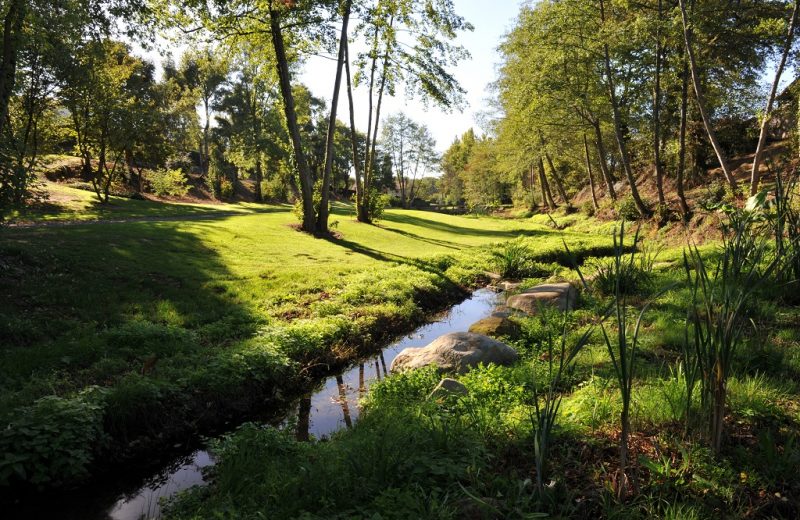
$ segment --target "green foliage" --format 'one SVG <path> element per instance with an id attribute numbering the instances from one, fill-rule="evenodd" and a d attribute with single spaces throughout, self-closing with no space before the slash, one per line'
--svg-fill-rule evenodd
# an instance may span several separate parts
<path id="1" fill-rule="evenodd" d="M 186 178 L 183 172 L 179 169 L 161 169 L 151 172 L 148 177 L 154 193 L 159 196 L 173 196 L 178 197 L 185 196 L 190 189 L 186 182 Z"/>
<path id="2" fill-rule="evenodd" d="M 772 255 L 770 249 L 771 238 L 762 226 L 764 197 L 751 197 L 745 209 L 726 208 L 727 220 L 723 225 L 723 242 L 716 265 L 709 269 L 697 246 L 691 246 L 684 254 L 684 265 L 687 279 L 692 289 L 686 326 L 686 345 L 683 356 L 687 374 L 687 395 L 691 395 L 694 380 L 700 380 L 702 398 L 710 421 L 711 447 L 717 455 L 722 447 L 728 380 L 731 374 L 732 362 L 749 322 L 748 307 L 756 291 L 769 280 L 781 263 L 780 255 Z"/>
<path id="3" fill-rule="evenodd" d="M 0 485 L 5 486 L 13 483 L 22 482 L 42 488 L 82 480 L 88 476 L 89 467 L 93 460 L 95 447 L 103 440 L 102 425 L 103 412 L 102 391 L 90 388 L 78 396 L 69 399 L 53 396 L 41 398 L 31 405 L 20 409 L 8 425 L 0 433 L 0 453 L 4 454 L 0 462 Z"/>
<path id="4" fill-rule="evenodd" d="M 204 496 L 202 489 L 189 493 L 171 507 L 169 511 L 172 518 L 195 518 L 221 513 L 235 505 L 238 515 L 247 517 L 261 515 L 278 518 L 309 516 L 336 518 L 382 515 L 395 510 L 400 517 L 408 515 L 430 518 L 455 518 L 456 498 L 459 494 L 457 483 L 484 466 L 482 447 L 475 437 L 453 416 L 444 411 L 430 420 L 421 416 L 412 409 L 374 411 L 362 418 L 350 434 L 327 443 L 301 443 L 274 429 L 245 425 L 234 435 L 226 437 L 213 448 L 220 462 L 214 469 L 215 484 L 221 492 L 213 503 L 198 500 Z"/>
<path id="5" fill-rule="evenodd" d="M 619 218 L 627 221 L 634 222 L 642 218 L 635 201 L 632 195 L 626 195 L 617 202 L 615 210 L 618 217 Z M 648 208 L 649 204 L 645 201 L 643 201 Z"/>
<path id="6" fill-rule="evenodd" d="M 223 200 L 233 200 L 235 193 L 235 188 L 233 184 L 230 180 L 226 178 L 222 178 L 219 182 L 219 197 Z"/>
<path id="7" fill-rule="evenodd" d="M 623 295 L 633 295 L 646 293 L 652 286 L 654 264 L 658 256 L 659 250 L 640 243 L 638 252 L 634 246 L 629 255 L 625 255 L 620 259 L 614 258 L 599 262 L 591 283 L 594 289 L 602 295 L 606 296 L 618 294 Z M 638 236 L 638 231 L 637 236 L 634 240 L 634 245 Z"/>
<path id="8" fill-rule="evenodd" d="M 512 279 L 521 279 L 529 277 L 534 277 L 549 274 L 541 265 L 534 261 L 534 256 L 524 239 L 520 237 L 514 240 L 507 241 L 491 250 L 490 253 L 493 261 L 494 267 L 502 277 Z"/>

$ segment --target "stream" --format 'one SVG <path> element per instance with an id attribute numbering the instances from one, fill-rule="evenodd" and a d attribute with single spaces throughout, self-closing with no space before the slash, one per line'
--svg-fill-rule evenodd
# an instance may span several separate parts
<path id="1" fill-rule="evenodd" d="M 471 324 L 490 315 L 500 303 L 500 294 L 490 289 L 478 289 L 467 299 L 411 333 L 388 345 L 378 353 L 355 364 L 338 374 L 329 376 L 318 384 L 314 389 L 291 406 L 287 415 L 275 426 L 294 429 L 297 440 L 323 439 L 344 428 L 352 427 L 360 414 L 359 401 L 372 383 L 387 376 L 392 362 L 398 353 L 408 347 L 422 347 L 442 335 L 451 332 L 467 331 Z M 127 520 L 155 519 L 160 517 L 160 501 L 192 486 L 204 484 L 202 469 L 214 464 L 213 456 L 207 451 L 201 449 L 176 459 L 138 485 L 129 487 L 130 492 L 100 491 L 89 500 L 76 500 L 80 503 L 50 504 L 44 506 L 47 510 L 28 511 L 27 518 L 54 517 L 66 519 Z"/>

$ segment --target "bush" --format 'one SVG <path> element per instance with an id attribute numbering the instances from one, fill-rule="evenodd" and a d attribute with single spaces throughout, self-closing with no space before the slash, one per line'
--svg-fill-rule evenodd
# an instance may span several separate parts
<path id="1" fill-rule="evenodd" d="M 287 184 L 277 174 L 270 179 L 262 181 L 261 186 L 262 194 L 265 199 L 273 201 L 280 201 L 282 202 L 287 200 L 288 196 Z"/>
<path id="2" fill-rule="evenodd" d="M 232 182 L 228 178 L 223 178 L 220 182 L 220 198 L 223 200 L 229 200 L 233 199 L 235 190 Z"/>
<path id="3" fill-rule="evenodd" d="M 580 207 L 580 212 L 589 217 L 594 216 L 595 214 L 595 208 L 593 203 L 590 199 L 582 203 Z"/>
<path id="4" fill-rule="evenodd" d="M 186 178 L 181 169 L 160 169 L 150 173 L 149 180 L 154 193 L 159 196 L 183 196 L 187 194 L 189 189 L 186 183 Z"/>
<path id="5" fill-rule="evenodd" d="M 698 206 L 706 211 L 713 211 L 726 204 L 733 202 L 735 198 L 734 194 L 727 183 L 721 180 L 716 180 L 707 184 L 698 200 Z"/>
<path id="6" fill-rule="evenodd" d="M 637 208 L 636 203 L 632 195 L 629 194 L 617 202 L 616 210 L 617 216 L 628 221 L 634 221 L 639 220 L 641 216 Z M 644 206 L 649 207 L 647 201 L 643 200 Z"/>
<path id="7" fill-rule="evenodd" d="M 97 389 L 91 388 L 75 398 L 64 398 L 53 396 L 41 398 L 32 405 L 18 410 L 13 421 L 0 432 L 0 487 L 15 483 L 27 483 L 40 488 L 83 479 L 88 476 L 88 469 L 93 457 L 92 449 L 102 437 L 102 425 L 103 407 L 99 397 L 103 396 Z"/>

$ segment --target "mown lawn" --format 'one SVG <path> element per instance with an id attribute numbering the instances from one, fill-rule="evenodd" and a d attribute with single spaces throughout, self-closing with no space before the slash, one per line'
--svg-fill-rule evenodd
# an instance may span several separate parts
<path id="1" fill-rule="evenodd" d="M 578 254 L 609 245 L 605 235 L 554 231 L 547 226 L 528 221 L 453 216 L 424 212 L 390 210 L 375 227 L 354 222 L 351 206 L 339 205 L 334 210 L 337 238 L 317 239 L 291 228 L 296 221 L 288 206 L 264 206 L 238 208 L 247 214 L 199 220 L 109 222 L 0 230 L 0 387 L 0 415 L 8 425 L 0 442 L 11 454 L 0 466 L 0 483 L 31 482 L 46 487 L 79 481 L 108 446 L 133 450 L 146 439 L 161 441 L 245 412 L 270 400 L 278 402 L 307 381 L 303 378 L 373 349 L 390 337 L 458 299 L 492 267 L 487 245 L 526 235 L 546 270 L 556 274 L 567 263 L 561 243 L 562 234 Z M 174 216 L 174 209 L 164 205 L 164 216 Z M 148 205 L 148 216 L 161 216 Z"/>
<path id="2" fill-rule="evenodd" d="M 575 312 L 515 318 L 523 330 L 518 338 L 503 338 L 521 353 L 521 361 L 512 367 L 480 367 L 457 377 L 470 393 L 432 399 L 427 397 L 443 376 L 431 368 L 390 376 L 371 388 L 358 424 L 325 442 L 298 442 L 289 432 L 250 424 L 212 445 L 220 463 L 211 471 L 212 485 L 183 495 L 169 510 L 167 518 L 196 519 L 213 517 L 260 518 L 637 518 L 699 519 L 708 518 L 797 518 L 800 513 L 800 485 L 795 472 L 800 464 L 800 319 L 790 285 L 764 284 L 748 305 L 747 318 L 750 323 L 734 357 L 728 388 L 725 441 L 718 456 L 709 447 L 708 424 L 697 386 L 690 401 L 686 399 L 685 368 L 682 361 L 688 303 L 692 300 L 682 261 L 683 245 L 664 248 L 643 282 L 627 297 L 632 320 L 648 301 L 653 301 L 643 319 L 633 386 L 629 487 L 622 486 L 619 472 L 620 394 L 613 364 L 596 322 L 608 303 L 600 277 L 591 282 Z M 566 373 L 556 389 L 563 398 L 545 467 L 547 476 L 543 490 L 536 490 L 533 390 L 545 390 L 553 364 L 563 335 L 570 346 L 594 323 L 589 343 L 580 351 L 574 370 Z M 712 266 L 719 244 L 707 243 L 701 249 Z M 606 259 L 589 259 L 581 270 L 589 275 Z M 567 228 L 601 228 L 587 220 Z M 561 270 L 556 275 L 577 281 L 577 273 Z M 524 241 L 534 252 L 540 238 L 533 236 Z M 608 320 L 608 331 L 615 338 L 614 319 Z M 527 286 L 541 279 L 526 279 Z M 594 256 L 608 256 L 601 249 Z"/>

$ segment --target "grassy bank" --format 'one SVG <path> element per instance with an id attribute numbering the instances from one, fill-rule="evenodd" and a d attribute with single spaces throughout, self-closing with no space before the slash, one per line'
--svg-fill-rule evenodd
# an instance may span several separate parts
<path id="1" fill-rule="evenodd" d="M 599 274 L 582 295 L 580 308 L 567 316 L 555 313 L 519 319 L 522 335 L 505 339 L 521 353 L 521 362 L 511 367 L 480 367 L 458 378 L 470 392 L 432 400 L 427 397 L 441 377 L 431 369 L 391 376 L 372 388 L 359 423 L 326 442 L 296 442 L 289 434 L 251 424 L 217 442 L 218 465 L 212 471 L 213 485 L 187 493 L 169 510 L 169 518 L 546 518 L 797 518 L 800 513 L 800 489 L 795 473 L 800 460 L 800 340 L 797 308 L 785 303 L 792 290 L 777 284 L 764 284 L 748 304 L 747 319 L 751 321 L 732 361 L 727 400 L 725 442 L 718 456 L 711 451 L 699 389 L 687 401 L 684 352 L 687 308 L 692 296 L 683 265 L 683 247 L 664 248 L 655 262 L 645 264 L 627 294 L 631 319 L 651 300 L 642 322 L 632 388 L 629 488 L 620 483 L 619 453 L 621 400 L 615 365 L 596 323 L 608 307 L 608 280 Z M 574 345 L 588 329 L 590 339 L 554 389 L 563 397 L 545 466 L 548 475 L 541 490 L 536 488 L 536 434 L 533 391 L 547 391 L 556 351 L 564 333 L 567 345 Z M 710 263 L 719 257 L 719 244 L 708 243 L 701 252 Z M 608 259 L 587 259 L 584 274 L 608 264 Z M 527 244 L 535 252 L 537 238 L 528 238 Z"/>
<path id="2" fill-rule="evenodd" d="M 0 230 L 0 291 L 1 384 L 0 415 L 6 425 L 0 437 L 5 459 L 0 462 L 0 482 L 5 486 L 26 483 L 40 487 L 69 486 L 85 478 L 100 460 L 108 462 L 127 454 L 140 454 L 268 403 L 280 403 L 315 375 L 377 347 L 392 335 L 409 328 L 433 312 L 464 297 L 466 289 L 480 281 L 491 264 L 490 245 L 524 235 L 534 242 L 543 273 L 557 273 L 566 262 L 559 234 L 537 222 L 461 217 L 410 211 L 390 211 L 376 227 L 355 223 L 350 206 L 335 207 L 338 238 L 316 239 L 293 230 L 294 216 L 284 206 L 262 206 L 257 213 L 198 221 L 115 222 L 57 227 L 11 228 Z M 565 235 L 575 251 L 586 254 L 608 245 L 602 236 L 567 231 Z"/>

